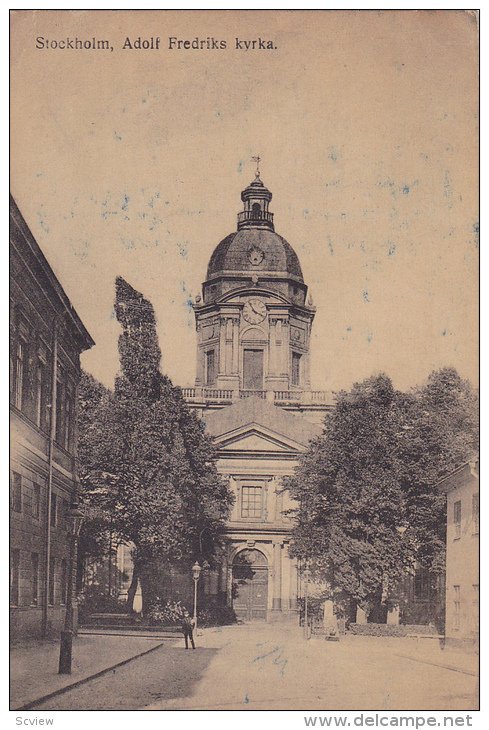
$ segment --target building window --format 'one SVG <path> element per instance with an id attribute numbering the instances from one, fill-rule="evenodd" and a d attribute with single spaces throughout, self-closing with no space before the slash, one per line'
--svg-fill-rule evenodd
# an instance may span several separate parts
<path id="1" fill-rule="evenodd" d="M 62 559 L 61 564 L 61 603 L 66 604 L 67 590 L 67 564 L 66 559 Z"/>
<path id="2" fill-rule="evenodd" d="M 39 484 L 33 484 L 32 499 L 32 517 L 38 521 L 40 517 L 40 496 L 41 492 Z"/>
<path id="3" fill-rule="evenodd" d="M 36 424 L 43 430 L 47 430 L 49 426 L 49 388 L 48 365 L 48 355 L 46 346 L 41 343 L 38 353 L 38 359 L 36 371 Z"/>
<path id="4" fill-rule="evenodd" d="M 209 386 L 215 383 L 215 350 L 208 350 L 205 355 L 205 385 Z"/>
<path id="5" fill-rule="evenodd" d="M 63 446 L 64 444 L 64 420 L 65 412 L 64 414 L 65 402 L 65 389 L 62 368 L 58 368 L 56 395 L 56 436 L 55 436 L 57 443 Z"/>
<path id="6" fill-rule="evenodd" d="M 472 621 L 473 629 L 474 633 L 479 634 L 479 584 L 473 584 L 472 587 Z"/>
<path id="7" fill-rule="evenodd" d="M 478 492 L 472 495 L 472 534 L 479 534 L 479 494 Z"/>
<path id="8" fill-rule="evenodd" d="M 414 598 L 418 600 L 428 600 L 430 597 L 430 575 L 429 571 L 425 568 L 420 568 L 416 569 L 414 580 Z"/>
<path id="9" fill-rule="evenodd" d="M 72 446 L 72 435 L 73 417 L 74 397 L 72 384 L 68 383 L 66 387 L 65 397 L 64 422 L 64 431 L 63 446 L 68 450 L 70 450 Z"/>
<path id="10" fill-rule="evenodd" d="M 21 475 L 16 472 L 12 472 L 12 507 L 13 511 L 20 513 L 22 512 L 22 479 Z"/>
<path id="11" fill-rule="evenodd" d="M 37 425 L 44 431 L 48 431 L 51 419 L 50 396 L 50 378 L 48 364 L 48 351 L 45 345 L 41 344 L 39 348 L 37 367 L 36 380 L 37 389 L 36 394 L 36 409 Z"/>
<path id="12" fill-rule="evenodd" d="M 459 539 L 461 536 L 461 528 L 462 516 L 461 501 L 459 500 L 454 503 L 453 507 L 454 523 L 454 539 Z"/>
<path id="13" fill-rule="evenodd" d="M 292 355 L 292 385 L 296 386 L 300 385 L 301 380 L 300 376 L 301 364 L 301 354 L 293 352 Z"/>
<path id="14" fill-rule="evenodd" d="M 32 587 L 31 604 L 38 606 L 39 580 L 39 555 L 36 553 L 31 553 L 31 589 Z"/>
<path id="15" fill-rule="evenodd" d="M 49 563 L 49 571 L 48 594 L 48 601 L 50 605 L 54 605 L 55 597 L 55 571 L 56 563 L 55 558 L 51 556 Z"/>
<path id="16" fill-rule="evenodd" d="M 453 628 L 457 630 L 460 628 L 460 585 L 453 585 L 454 593 L 454 601 Z"/>
<path id="17" fill-rule="evenodd" d="M 243 354 L 243 390 L 263 390 L 264 361 L 264 351 L 256 349 L 244 349 Z"/>
<path id="18" fill-rule="evenodd" d="M 58 504 L 57 495 L 54 493 L 52 493 L 51 498 L 51 527 L 56 527 L 57 525 L 58 513 Z"/>
<path id="19" fill-rule="evenodd" d="M 19 605 L 20 589 L 20 550 L 14 548 L 10 553 L 10 605 Z"/>
<path id="20" fill-rule="evenodd" d="M 254 486 L 246 486 L 242 488 L 241 501 L 241 518 L 261 518 L 263 511 L 263 488 Z"/>
<path id="21" fill-rule="evenodd" d="M 24 338 L 19 334 L 16 344 L 15 371 L 14 370 L 15 386 L 15 405 L 20 411 L 22 408 L 24 396 L 26 358 L 27 344 Z"/>

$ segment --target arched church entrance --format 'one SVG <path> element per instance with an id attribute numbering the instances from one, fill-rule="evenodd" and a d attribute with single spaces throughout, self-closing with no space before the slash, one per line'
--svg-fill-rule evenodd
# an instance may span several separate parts
<path id="1" fill-rule="evenodd" d="M 237 553 L 233 561 L 232 570 L 232 590 L 233 608 L 238 619 L 244 621 L 265 621 L 267 616 L 268 590 L 268 563 L 264 554 L 257 549 L 244 549 Z"/>

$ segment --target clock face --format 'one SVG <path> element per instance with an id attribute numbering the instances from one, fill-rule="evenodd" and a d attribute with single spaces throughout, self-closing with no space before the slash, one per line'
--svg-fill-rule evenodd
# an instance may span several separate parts
<path id="1" fill-rule="evenodd" d="M 261 263 L 264 257 L 264 252 L 259 248 L 255 246 L 250 249 L 248 253 L 248 257 L 252 265 L 257 266 Z"/>
<path id="2" fill-rule="evenodd" d="M 256 324 L 264 320 L 267 313 L 266 306 L 261 300 L 256 298 L 252 298 L 245 303 L 243 310 L 243 316 L 246 321 L 252 324 Z"/>

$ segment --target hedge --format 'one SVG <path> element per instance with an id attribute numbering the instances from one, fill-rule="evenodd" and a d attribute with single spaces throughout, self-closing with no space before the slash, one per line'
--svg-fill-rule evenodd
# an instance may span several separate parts
<path id="1" fill-rule="evenodd" d="M 380 636 L 395 637 L 403 637 L 412 634 L 426 635 L 427 636 L 437 635 L 436 628 L 432 625 L 419 625 L 413 624 L 395 625 L 372 623 L 363 624 L 349 623 L 349 632 L 356 635 Z"/>

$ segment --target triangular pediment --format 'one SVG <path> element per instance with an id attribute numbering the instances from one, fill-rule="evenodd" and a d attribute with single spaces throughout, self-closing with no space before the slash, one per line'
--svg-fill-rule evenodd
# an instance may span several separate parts
<path id="1" fill-rule="evenodd" d="M 214 440 L 220 451 L 260 452 L 289 453 L 299 453 L 303 452 L 304 448 L 301 444 L 285 436 L 260 425 L 253 422 L 253 424 L 247 424 L 230 432 L 222 434 Z"/>
<path id="2" fill-rule="evenodd" d="M 214 438 L 216 445 L 223 449 L 230 440 L 239 441 L 251 437 L 270 442 L 270 450 L 281 451 L 293 451 L 302 452 L 308 447 L 309 441 L 321 433 L 323 427 L 308 422 L 302 417 L 288 412 L 272 403 L 256 397 L 251 397 L 237 401 L 229 406 L 204 415 L 208 433 Z M 265 450 L 261 447 L 257 450 Z"/>

